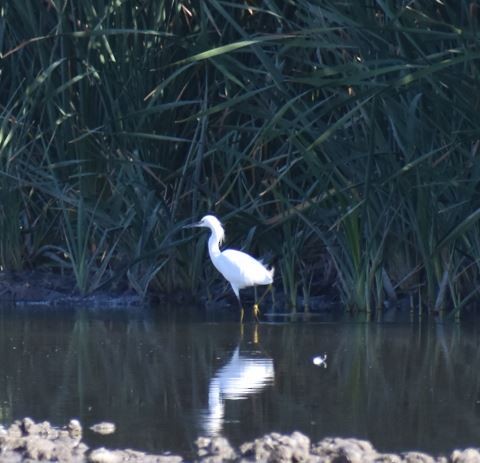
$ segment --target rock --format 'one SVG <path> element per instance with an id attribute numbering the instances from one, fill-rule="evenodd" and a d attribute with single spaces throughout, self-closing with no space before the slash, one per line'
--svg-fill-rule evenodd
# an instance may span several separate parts
<path id="1" fill-rule="evenodd" d="M 298 463 L 457 463 L 480 463 L 480 449 L 472 448 L 453 451 L 449 459 L 442 456 L 435 458 L 422 452 L 412 451 L 399 454 L 378 452 L 369 441 L 351 438 L 326 438 L 313 445 L 308 437 L 299 432 L 294 432 L 289 435 L 271 433 L 244 444 L 236 451 L 224 437 L 199 437 L 196 441 L 198 463 L 217 463 L 228 462 L 249 463 L 253 462 Z M 71 420 L 67 426 L 62 428 L 54 427 L 48 422 L 35 423 L 30 417 L 13 422 L 8 428 L 0 425 L 0 463 L 40 462 L 55 461 L 61 463 L 166 463 L 182 463 L 183 459 L 179 456 L 167 454 L 156 455 L 130 449 L 118 450 L 111 450 L 101 447 L 88 453 L 88 447 L 81 441 L 82 427 L 78 420 Z M 91 427 L 103 432 L 114 429 L 114 424 L 105 422 Z"/>
<path id="2" fill-rule="evenodd" d="M 120 463 L 124 462 L 133 463 L 180 463 L 183 461 L 181 457 L 170 455 L 148 455 L 143 452 L 135 451 L 130 449 L 124 450 L 108 450 L 102 447 L 91 452 L 88 461 L 94 463 Z"/>
<path id="3" fill-rule="evenodd" d="M 94 463 L 118 463 L 122 461 L 122 457 L 115 452 L 116 451 L 112 451 L 105 449 L 103 447 L 92 451 L 89 456 L 88 461 Z"/>
<path id="4" fill-rule="evenodd" d="M 69 445 L 62 442 L 55 442 L 55 458 L 60 462 L 86 462 L 85 454 L 88 448 L 85 444 L 81 443 L 75 447 Z"/>
<path id="5" fill-rule="evenodd" d="M 412 451 L 410 452 L 402 453 L 403 459 L 406 463 L 435 463 L 436 460 L 432 457 L 431 456 L 421 452 L 416 452 Z"/>
<path id="6" fill-rule="evenodd" d="M 75 419 L 71 419 L 67 427 L 70 437 L 75 438 L 80 438 L 82 435 L 82 427 L 79 421 Z"/>
<path id="7" fill-rule="evenodd" d="M 20 423 L 19 421 L 15 421 L 15 422 L 11 424 L 7 431 L 9 436 L 13 438 L 14 437 L 22 437 L 23 433 L 20 427 Z"/>
<path id="8" fill-rule="evenodd" d="M 114 433 L 116 429 L 116 427 L 114 423 L 106 422 L 101 422 L 90 427 L 90 429 L 94 432 L 104 435 L 106 435 Z"/>
<path id="9" fill-rule="evenodd" d="M 85 462 L 84 454 L 88 448 L 85 444 L 80 443 L 80 438 L 72 438 L 69 431 L 65 429 L 59 429 L 52 426 L 48 422 L 36 423 L 31 418 L 26 418 L 22 420 L 14 422 L 7 430 L 3 429 L 0 435 L 0 453 L 2 462 L 31 461 L 53 461 L 75 463 Z"/>
<path id="10" fill-rule="evenodd" d="M 50 440 L 45 438 L 34 436 L 36 437 L 26 439 L 25 444 L 26 449 L 25 456 L 34 460 L 52 460 L 54 455 L 55 444 Z"/>
<path id="11" fill-rule="evenodd" d="M 353 463 L 369 461 L 373 461 L 379 455 L 370 442 L 363 440 L 351 438 L 326 438 L 314 445 L 312 449 L 312 454 L 318 456 L 322 459 L 325 459 L 320 461 L 333 461 L 337 460 Z"/>
<path id="12" fill-rule="evenodd" d="M 375 463 L 401 463 L 405 461 L 399 456 L 399 455 L 391 453 L 382 453 L 377 455 L 374 459 Z"/>
<path id="13" fill-rule="evenodd" d="M 451 463 L 480 463 L 480 451 L 477 449 L 471 448 L 463 450 L 454 450 L 451 455 Z"/>
<path id="14" fill-rule="evenodd" d="M 7 450 L 1 453 L 1 462 L 4 463 L 24 463 L 24 460 L 20 454 L 16 452 Z"/>
<path id="15" fill-rule="evenodd" d="M 298 462 L 303 462 L 316 460 L 310 455 L 310 439 L 299 432 L 295 432 L 290 435 L 282 435 L 278 433 L 271 433 L 257 439 L 250 443 L 246 443 L 240 446 L 240 452 L 242 457 L 242 461 L 253 461 L 278 462 L 280 463 L 293 461 Z"/>
<path id="16" fill-rule="evenodd" d="M 219 463 L 225 460 L 232 460 L 236 458 L 236 454 L 226 438 L 222 437 L 217 436 L 213 437 L 200 437 L 195 441 L 195 445 L 197 448 L 197 456 L 199 457 L 199 461 L 203 463 Z"/>
<path id="17" fill-rule="evenodd" d="M 34 421 L 30 418 L 27 417 L 22 420 L 21 425 L 22 430 L 24 434 L 34 434 L 38 432 Z"/>

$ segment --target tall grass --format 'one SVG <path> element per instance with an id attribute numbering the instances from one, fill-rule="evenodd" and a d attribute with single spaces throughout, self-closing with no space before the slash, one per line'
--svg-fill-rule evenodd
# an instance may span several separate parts
<path id="1" fill-rule="evenodd" d="M 382 306 L 385 300 L 407 292 L 419 292 L 429 308 L 463 307 L 475 297 L 479 258 L 478 227 L 479 208 L 478 117 L 478 8 L 475 1 L 384 1 L 343 2 L 320 0 L 281 2 L 172 1 L 122 2 L 91 0 L 77 4 L 68 0 L 22 4 L 9 0 L 0 9 L 1 32 L 0 155 L 2 209 L 0 213 L 0 264 L 4 269 L 56 265 L 74 272 L 79 292 L 87 293 L 110 281 L 124 280 L 139 293 L 187 291 L 199 295 L 214 283 L 215 273 L 203 269 L 204 250 L 180 231 L 180 225 L 209 211 L 226 219 L 229 244 L 241 247 L 245 236 L 250 238 L 249 249 L 257 255 L 272 253 L 278 269 L 278 283 L 292 308 L 318 294 L 325 285 L 321 270 L 332 263 L 336 270 L 335 286 L 348 307 L 369 311 Z"/>

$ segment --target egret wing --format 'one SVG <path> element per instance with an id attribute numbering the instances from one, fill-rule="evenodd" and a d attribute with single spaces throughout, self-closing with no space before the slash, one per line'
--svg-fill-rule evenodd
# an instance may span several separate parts
<path id="1" fill-rule="evenodd" d="M 273 271 L 268 269 L 261 263 L 248 254 L 237 250 L 227 249 L 221 253 L 218 259 L 216 267 L 223 274 L 226 279 L 240 288 L 257 285 L 270 284 L 273 280 Z"/>

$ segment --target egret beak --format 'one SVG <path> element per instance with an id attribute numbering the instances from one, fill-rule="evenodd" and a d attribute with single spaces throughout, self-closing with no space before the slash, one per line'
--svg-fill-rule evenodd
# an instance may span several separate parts
<path id="1" fill-rule="evenodd" d="M 201 224 L 202 223 L 198 222 L 197 223 L 186 225 L 182 227 L 183 229 L 194 228 L 201 227 Z"/>

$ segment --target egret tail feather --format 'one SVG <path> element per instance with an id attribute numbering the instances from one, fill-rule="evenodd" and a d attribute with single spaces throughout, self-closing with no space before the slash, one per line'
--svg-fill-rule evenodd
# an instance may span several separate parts
<path id="1" fill-rule="evenodd" d="M 269 269 L 267 269 L 269 275 L 273 283 L 273 280 L 275 268 L 273 266 Z"/>

